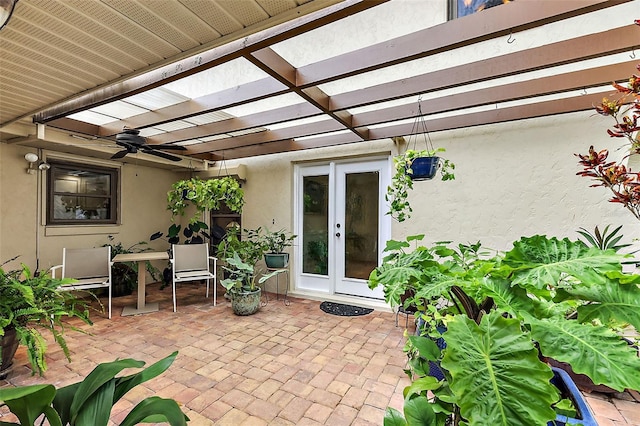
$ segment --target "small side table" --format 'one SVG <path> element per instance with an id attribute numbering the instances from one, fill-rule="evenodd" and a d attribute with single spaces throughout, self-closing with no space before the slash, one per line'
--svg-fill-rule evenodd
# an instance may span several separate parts
<path id="1" fill-rule="evenodd" d="M 289 306 L 291 302 L 287 298 L 288 294 L 289 280 L 289 271 L 288 267 L 285 268 L 267 268 L 267 272 L 273 272 L 278 271 L 281 273 L 276 274 L 275 279 L 276 277 L 276 300 L 280 299 L 279 298 L 279 277 L 282 273 L 286 274 L 286 279 L 285 292 L 283 301 L 284 305 Z M 268 303 L 268 296 L 266 291 L 264 291 L 265 295 L 266 302 L 264 302 L 263 307 Z M 263 287 L 266 288 L 266 280 Z"/>

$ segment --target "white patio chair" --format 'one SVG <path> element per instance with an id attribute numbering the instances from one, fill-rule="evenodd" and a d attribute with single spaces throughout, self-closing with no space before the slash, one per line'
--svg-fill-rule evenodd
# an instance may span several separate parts
<path id="1" fill-rule="evenodd" d="M 56 278 L 57 270 L 61 271 L 61 278 L 73 278 L 76 282 L 58 287 L 60 291 L 83 290 L 94 288 L 108 288 L 108 316 L 111 320 L 112 297 L 111 258 L 111 246 L 106 247 L 75 249 L 71 249 L 63 248 L 63 255 L 62 264 L 54 266 L 50 269 L 52 277 Z"/>
<path id="2" fill-rule="evenodd" d="M 176 283 L 200 280 L 206 280 L 206 298 L 209 298 L 209 281 L 213 278 L 213 304 L 215 307 L 217 300 L 216 278 L 217 258 L 209 255 L 209 244 L 198 244 L 172 245 L 172 257 L 171 261 L 172 265 L 173 309 L 176 313 Z M 213 273 L 210 267 L 210 260 L 213 260 Z"/>

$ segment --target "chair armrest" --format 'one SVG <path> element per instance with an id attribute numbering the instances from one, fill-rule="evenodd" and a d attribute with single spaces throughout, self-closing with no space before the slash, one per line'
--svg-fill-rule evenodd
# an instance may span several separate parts
<path id="1" fill-rule="evenodd" d="M 63 265 L 56 265 L 52 267 L 49 270 L 50 273 L 52 278 L 56 278 L 56 272 L 57 270 L 62 268 Z"/>
<path id="2" fill-rule="evenodd" d="M 208 255 L 208 259 L 211 260 L 217 261 L 218 260 L 217 257 L 209 256 Z"/>

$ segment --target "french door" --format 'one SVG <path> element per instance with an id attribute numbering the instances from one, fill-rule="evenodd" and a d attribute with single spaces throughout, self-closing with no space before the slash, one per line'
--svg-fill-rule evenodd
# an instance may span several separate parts
<path id="1" fill-rule="evenodd" d="M 332 162 L 327 164 L 308 166 L 298 166 L 296 170 L 296 232 L 298 236 L 296 286 L 298 290 L 366 297 L 383 299 L 382 289 L 370 290 L 367 285 L 369 274 L 379 264 L 385 243 L 390 237 L 390 218 L 386 213 L 384 194 L 390 178 L 389 158 L 357 162 Z"/>

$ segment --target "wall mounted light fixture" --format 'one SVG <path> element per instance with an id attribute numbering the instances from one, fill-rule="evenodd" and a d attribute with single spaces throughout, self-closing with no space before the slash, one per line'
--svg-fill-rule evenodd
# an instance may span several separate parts
<path id="1" fill-rule="evenodd" d="M 26 170 L 27 174 L 34 174 L 38 170 L 48 170 L 51 166 L 47 163 L 41 160 L 36 168 L 36 163 L 38 162 L 39 158 L 37 154 L 31 153 L 27 153 L 24 157 L 29 164 Z"/>
<path id="2" fill-rule="evenodd" d="M 11 17 L 14 10 L 16 4 L 18 0 L 0 0 L 0 30 L 5 27 Z"/>

